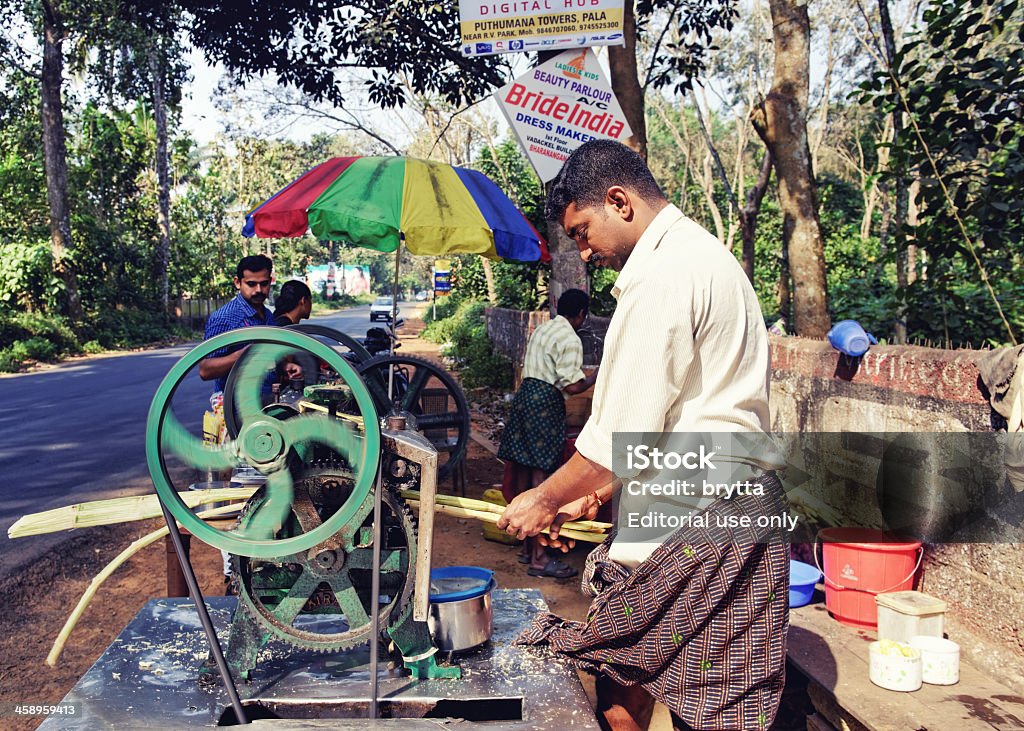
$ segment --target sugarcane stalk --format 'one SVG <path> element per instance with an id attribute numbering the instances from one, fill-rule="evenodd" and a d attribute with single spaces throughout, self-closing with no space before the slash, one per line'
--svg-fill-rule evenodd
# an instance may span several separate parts
<path id="1" fill-rule="evenodd" d="M 16 538 L 44 534 L 77 528 L 90 527 L 150 519 L 162 516 L 158 494 L 145 495 L 86 502 L 22 516 L 8 529 L 8 538 Z M 244 487 L 186 491 L 177 493 L 189 508 L 226 500 L 243 501 L 252 496 L 257 487 Z"/>
<path id="2" fill-rule="evenodd" d="M 55 666 L 72 631 L 99 588 L 114 571 L 140 550 L 168 535 L 170 531 L 166 525 L 159 529 L 141 537 L 128 546 L 104 567 L 92 580 L 58 635 L 45 661 L 48 666 Z M 204 519 L 216 517 L 236 511 L 238 506 L 230 505 L 200 512 L 197 516 Z"/>
<path id="3" fill-rule="evenodd" d="M 500 518 L 498 514 L 491 512 L 474 510 L 440 503 L 436 503 L 435 511 L 461 518 L 471 518 L 489 523 L 496 524 Z M 563 528 L 559 532 L 559 537 L 590 543 L 602 543 L 607 536 L 603 533 L 588 531 L 568 529 Z M 407 499 L 409 503 L 419 507 L 419 500 Z M 548 529 L 543 529 L 542 533 L 549 533 Z"/>
<path id="4" fill-rule="evenodd" d="M 504 513 L 505 507 L 488 502 L 469 498 L 462 498 L 455 496 L 437 495 L 434 500 L 438 504 L 464 508 L 481 512 L 500 514 Z M 571 530 L 596 533 L 605 532 L 611 528 L 612 524 L 596 521 L 567 521 L 563 525 Z M 408 500 L 418 500 L 419 495 L 418 491 L 402 490 L 399 495 Z"/>

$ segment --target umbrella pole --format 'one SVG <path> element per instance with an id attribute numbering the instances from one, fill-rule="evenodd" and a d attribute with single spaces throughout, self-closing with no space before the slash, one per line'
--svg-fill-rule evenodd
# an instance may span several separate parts
<path id="1" fill-rule="evenodd" d="M 397 302 L 399 271 L 400 245 L 396 250 L 394 282 L 393 284 L 392 313 L 391 323 L 392 327 L 391 339 L 389 337 L 389 354 L 394 355 L 394 334 L 397 327 L 397 313 L 398 307 Z M 389 399 L 394 400 L 394 368 L 389 369 L 388 389 Z"/>

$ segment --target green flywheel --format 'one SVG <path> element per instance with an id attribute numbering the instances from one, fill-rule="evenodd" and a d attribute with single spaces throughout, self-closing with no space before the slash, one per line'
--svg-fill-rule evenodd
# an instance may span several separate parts
<path id="1" fill-rule="evenodd" d="M 252 327 L 224 333 L 201 343 L 175 364 L 161 382 L 149 410 L 146 432 L 146 452 L 149 471 L 160 500 L 183 527 L 202 541 L 233 554 L 255 558 L 270 559 L 306 551 L 334 535 L 352 519 L 371 490 L 380 460 L 380 427 L 373 401 L 361 378 L 342 356 L 320 341 L 296 331 L 270 327 Z M 231 395 L 242 425 L 237 437 L 221 445 L 208 444 L 188 431 L 173 415 L 171 407 L 176 390 L 201 360 L 219 350 L 238 345 L 252 346 L 235 367 L 240 369 Z M 245 464 L 267 476 L 266 498 L 242 526 L 229 531 L 218 530 L 195 515 L 178 494 L 169 475 L 165 457 L 168 451 L 198 470 L 225 470 Z M 359 429 L 348 420 L 322 413 L 308 413 L 281 419 L 273 410 L 263 410 L 262 395 L 269 370 L 297 351 L 305 351 L 327 364 L 352 391 L 362 425 Z M 316 442 L 339 454 L 354 469 L 354 487 L 339 510 L 310 532 L 283 538 L 275 536 L 290 514 L 294 485 L 290 469 Z"/>

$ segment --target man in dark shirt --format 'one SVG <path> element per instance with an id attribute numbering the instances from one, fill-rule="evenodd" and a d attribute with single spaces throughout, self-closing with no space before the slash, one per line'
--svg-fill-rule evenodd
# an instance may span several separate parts
<path id="1" fill-rule="evenodd" d="M 256 326 L 270 326 L 274 324 L 273 314 L 264 305 L 269 294 L 272 281 L 272 261 L 264 255 L 251 255 L 243 258 L 237 265 L 234 284 L 238 292 L 236 297 L 210 315 L 205 327 L 204 340 L 235 329 Z M 199 363 L 199 375 L 204 380 L 214 380 L 214 393 L 223 392 L 228 373 L 244 351 L 243 345 L 235 345 L 215 351 Z"/>

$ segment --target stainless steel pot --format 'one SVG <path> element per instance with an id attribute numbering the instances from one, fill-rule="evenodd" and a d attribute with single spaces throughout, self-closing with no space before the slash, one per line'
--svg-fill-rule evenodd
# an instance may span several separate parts
<path id="1" fill-rule="evenodd" d="M 493 613 L 491 599 L 491 591 L 496 587 L 496 581 L 492 579 L 483 594 L 462 600 L 447 602 L 431 602 L 428 626 L 436 646 L 443 651 L 461 651 L 475 647 L 489 640 L 492 633 Z"/>

